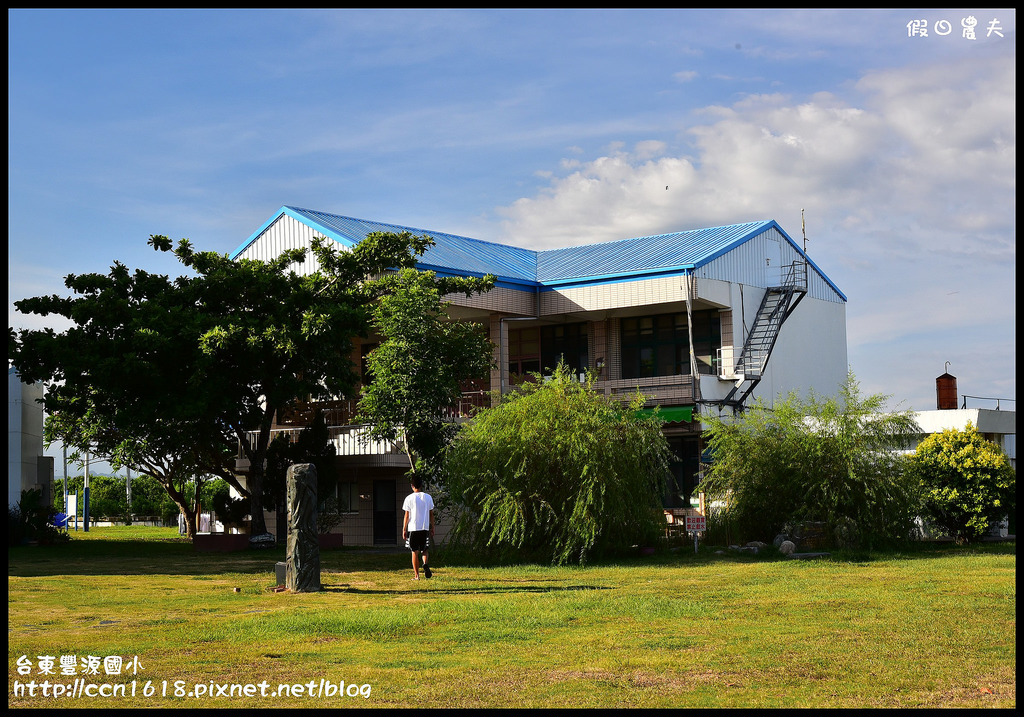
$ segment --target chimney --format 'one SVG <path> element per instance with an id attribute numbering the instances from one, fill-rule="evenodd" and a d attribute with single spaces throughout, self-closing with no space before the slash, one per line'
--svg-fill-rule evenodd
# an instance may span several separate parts
<path id="1" fill-rule="evenodd" d="M 936 378 L 937 409 L 942 410 L 954 410 L 958 408 L 958 399 L 957 381 L 956 377 L 947 372 Z"/>

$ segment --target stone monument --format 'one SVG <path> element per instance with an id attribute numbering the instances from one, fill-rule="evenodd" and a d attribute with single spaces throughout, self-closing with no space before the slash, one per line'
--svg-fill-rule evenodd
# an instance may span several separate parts
<path id="1" fill-rule="evenodd" d="M 315 465 L 306 463 L 289 466 L 287 473 L 287 491 L 288 523 L 286 570 L 286 587 L 293 592 L 316 592 L 322 589 L 320 578 L 320 562 L 317 517 L 317 475 Z"/>

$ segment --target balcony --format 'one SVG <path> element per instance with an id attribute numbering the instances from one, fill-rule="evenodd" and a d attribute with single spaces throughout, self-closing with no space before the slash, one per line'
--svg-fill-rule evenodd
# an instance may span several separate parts
<path id="1" fill-rule="evenodd" d="M 365 425 L 356 423 L 358 401 L 353 398 L 319 402 L 297 402 L 287 409 L 279 412 L 270 437 L 271 442 L 283 435 L 291 442 L 296 442 L 303 429 L 311 423 L 315 414 L 320 413 L 328 429 L 328 440 L 334 447 L 336 456 L 345 457 L 348 463 L 364 465 L 407 467 L 408 459 L 403 446 L 398 442 L 370 440 Z M 458 420 L 467 418 L 480 409 L 490 405 L 490 391 L 485 389 L 485 381 L 467 382 L 458 403 L 444 409 L 443 414 L 446 420 Z M 250 464 L 240 444 L 234 466 L 236 473 L 249 472 Z M 250 447 L 254 447 L 259 433 L 254 431 L 247 435 Z"/>
<path id="2" fill-rule="evenodd" d="M 383 467 L 407 467 L 409 461 L 403 446 L 400 442 L 369 439 L 365 425 L 328 426 L 328 440 L 334 447 L 336 456 L 346 458 L 350 464 L 354 464 Z M 290 442 L 295 443 L 304 428 L 296 426 L 271 429 L 271 441 L 283 436 Z M 235 463 L 235 472 L 240 473 L 248 472 L 250 463 L 240 445 Z M 250 432 L 247 437 L 251 447 L 255 446 L 258 432 Z"/>
<path id="3" fill-rule="evenodd" d="M 656 405 L 666 406 L 689 405 L 695 402 L 693 377 L 685 375 L 667 376 L 596 381 L 595 390 L 624 401 L 630 400 L 638 390 L 646 397 L 645 407 L 652 407 Z"/>
<path id="4" fill-rule="evenodd" d="M 340 399 L 327 401 L 298 401 L 288 408 L 279 412 L 275 424 L 275 428 L 305 427 L 311 424 L 315 415 L 318 411 L 327 426 L 347 426 L 358 425 L 356 420 L 359 399 Z M 453 419 L 468 417 L 481 408 L 490 406 L 489 379 L 475 379 L 463 382 L 461 396 L 456 404 L 445 409 L 444 418 Z"/>
<path id="5" fill-rule="evenodd" d="M 300 433 L 312 420 L 315 412 L 319 411 L 328 427 L 328 440 L 334 445 L 336 455 L 354 463 L 382 466 L 406 466 L 408 458 L 400 442 L 368 440 L 365 425 L 355 424 L 357 400 L 337 400 L 315 403 L 303 402 L 279 413 L 277 422 L 271 432 L 271 440 L 283 435 L 291 442 L 297 441 Z M 688 375 L 665 376 L 597 381 L 594 386 L 596 391 L 628 403 L 638 390 L 646 397 L 645 407 L 651 408 L 657 405 L 664 407 L 694 405 L 694 379 Z M 458 403 L 445 409 L 444 414 L 448 420 L 461 420 L 470 417 L 482 408 L 490 407 L 491 392 L 483 389 L 481 381 L 479 386 L 466 386 L 471 389 L 463 392 Z M 236 472 L 243 473 L 248 472 L 249 464 L 240 445 L 236 460 Z M 257 432 L 251 432 L 248 437 L 253 446 L 256 442 Z"/>

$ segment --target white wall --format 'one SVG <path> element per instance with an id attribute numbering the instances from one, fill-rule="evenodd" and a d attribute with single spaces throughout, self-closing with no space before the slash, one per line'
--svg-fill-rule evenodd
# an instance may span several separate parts
<path id="1" fill-rule="evenodd" d="M 254 259 L 262 261 L 270 261 L 277 258 L 282 252 L 288 249 L 304 248 L 309 249 L 312 245 L 313 238 L 323 233 L 285 214 L 279 217 L 251 244 L 239 255 L 239 259 Z M 319 263 L 312 251 L 308 251 L 305 261 L 292 267 L 299 275 L 307 275 L 319 269 Z"/>
<path id="2" fill-rule="evenodd" d="M 760 398 L 770 406 L 781 396 L 794 392 L 805 398 L 812 389 L 819 396 L 835 396 L 847 378 L 848 364 L 845 303 L 818 299 L 806 295 L 782 326 L 776 344 L 760 381 L 747 402 Z M 734 356 L 738 356 L 753 323 L 765 291 L 761 288 L 733 283 L 731 287 L 730 303 L 733 317 Z M 706 376 L 700 381 L 703 399 L 725 398 L 735 383 Z"/>
<path id="3" fill-rule="evenodd" d="M 40 383 L 29 385 L 23 384 L 13 369 L 9 369 L 8 455 L 9 473 L 9 507 L 17 504 L 23 489 L 33 486 L 37 482 L 38 468 L 38 458 L 43 455 L 43 409 L 37 400 L 43 397 L 43 387 Z"/>
<path id="4" fill-rule="evenodd" d="M 795 391 L 805 398 L 812 388 L 818 396 L 835 396 L 848 377 L 848 363 L 845 304 L 806 297 L 784 323 L 762 379 L 752 394 L 771 405 L 777 397 Z"/>

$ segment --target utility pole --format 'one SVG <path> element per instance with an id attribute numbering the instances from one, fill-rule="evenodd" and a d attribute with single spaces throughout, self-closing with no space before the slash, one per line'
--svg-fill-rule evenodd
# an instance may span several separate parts
<path id="1" fill-rule="evenodd" d="M 84 467 L 83 507 L 83 528 L 84 532 L 89 532 L 90 508 L 90 487 L 89 464 L 90 460 L 89 451 L 86 451 Z"/>
<path id="2" fill-rule="evenodd" d="M 131 471 L 130 467 L 126 467 L 126 498 L 127 506 L 126 525 L 132 525 L 132 506 L 131 483 Z"/>

